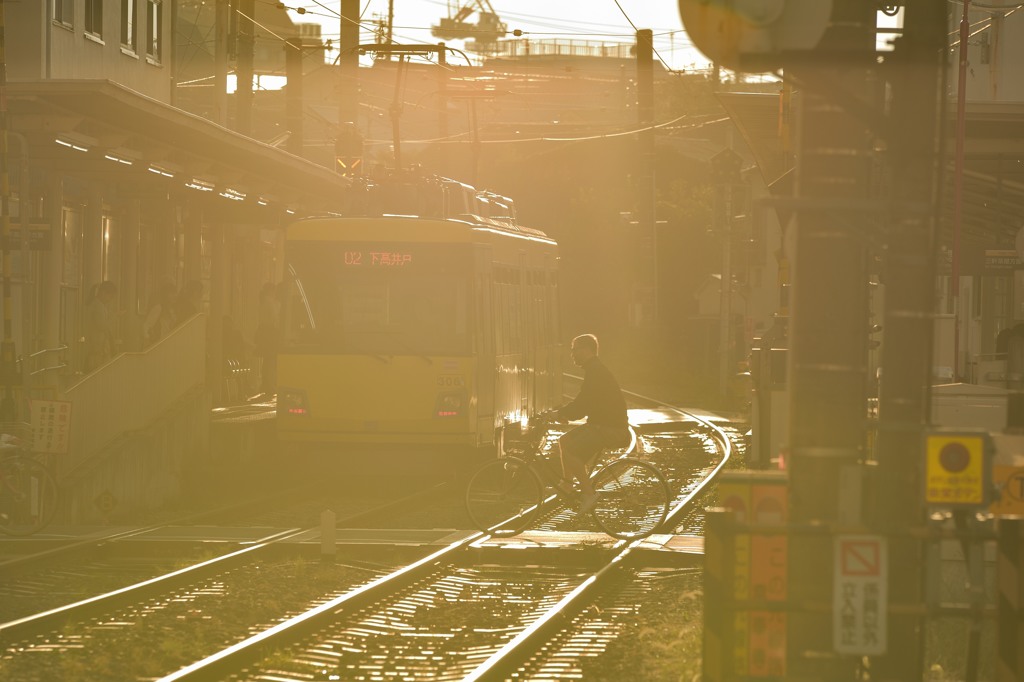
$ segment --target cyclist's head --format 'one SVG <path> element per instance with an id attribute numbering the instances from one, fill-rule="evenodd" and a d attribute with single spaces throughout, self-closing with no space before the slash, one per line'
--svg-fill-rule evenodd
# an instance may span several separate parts
<path id="1" fill-rule="evenodd" d="M 582 334 L 573 339 L 570 350 L 574 363 L 579 366 L 582 366 L 586 360 L 598 355 L 599 349 L 599 344 L 595 335 L 591 334 Z"/>

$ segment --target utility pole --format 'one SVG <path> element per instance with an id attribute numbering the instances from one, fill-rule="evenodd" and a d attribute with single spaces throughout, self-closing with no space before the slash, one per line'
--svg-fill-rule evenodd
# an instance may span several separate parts
<path id="1" fill-rule="evenodd" d="M 438 42 L 438 134 L 441 141 L 438 146 L 439 152 L 438 167 L 443 174 L 448 166 L 447 140 L 449 133 L 448 98 L 449 69 L 446 54 L 446 46 L 444 42 Z"/>
<path id="2" fill-rule="evenodd" d="M 13 305 L 11 285 L 10 212 L 9 157 L 9 121 L 7 109 L 6 27 L 5 22 L 5 0 L 0 0 L 0 234 L 3 274 L 2 284 L 3 304 L 3 339 L 0 345 L 0 381 L 4 391 L 0 398 L 0 420 L 10 422 L 19 420 L 17 405 L 14 396 L 14 387 L 20 380 L 17 370 L 15 345 L 13 339 Z M 23 232 L 27 227 L 24 218 L 28 209 L 26 199 L 21 197 L 20 206 Z M 22 268 L 27 268 L 27 263 L 22 263 Z"/>
<path id="3" fill-rule="evenodd" d="M 803 82 L 796 173 L 797 216 L 793 274 L 790 365 L 789 516 L 794 527 L 856 525 L 860 522 L 859 482 L 865 445 L 868 290 L 867 228 L 872 146 L 866 125 L 843 102 L 868 100 L 867 72 L 875 63 L 875 5 L 861 0 L 834 0 L 830 23 L 816 50 L 791 66 L 796 79 Z M 813 680 L 853 679 L 854 659 L 834 654 L 832 614 L 805 610 L 789 614 L 786 679 Z M 789 600 L 798 604 L 832 604 L 834 596 L 832 535 L 795 533 L 789 539 L 788 576 Z"/>
<path id="4" fill-rule="evenodd" d="M 953 381 L 958 383 L 960 375 L 959 349 L 961 320 L 959 296 L 960 260 L 960 241 L 962 221 L 964 149 L 966 94 L 966 73 L 968 65 L 968 43 L 970 36 L 969 12 L 970 0 L 963 0 L 963 10 L 959 30 L 958 69 L 958 93 L 955 143 L 954 196 L 952 259 L 950 284 L 954 315 L 953 364 Z"/>
<path id="5" fill-rule="evenodd" d="M 252 136 L 252 116 L 255 36 L 255 25 L 253 21 L 253 16 L 255 12 L 255 0 L 240 0 L 240 5 L 238 21 L 238 53 L 236 73 L 236 110 L 235 129 L 240 133 L 247 136 Z"/>
<path id="6" fill-rule="evenodd" d="M 873 526 L 891 534 L 889 595 L 898 595 L 900 606 L 917 607 L 923 602 L 923 545 L 910 531 L 919 530 L 926 524 L 923 503 L 923 431 L 929 421 L 933 331 L 935 306 L 934 283 L 939 203 L 935 198 L 942 166 L 939 154 L 942 116 L 945 108 L 944 77 L 948 4 L 922 0 L 906 0 L 903 31 L 888 62 L 893 72 L 890 79 L 892 95 L 889 148 L 892 159 L 892 192 L 894 215 L 890 226 L 885 268 L 885 339 L 881 352 L 882 378 L 880 382 L 876 496 L 870 507 L 878 512 Z M 923 679 L 923 618 L 905 608 L 889 615 L 889 653 L 879 658 L 872 670 L 873 679 L 887 681 Z"/>
<path id="7" fill-rule="evenodd" d="M 299 156 L 304 154 L 303 90 L 303 48 L 302 39 L 297 37 L 287 39 L 285 47 L 287 85 L 286 94 L 286 110 L 287 128 L 289 132 L 286 147 L 290 153 Z"/>
<path id="8" fill-rule="evenodd" d="M 215 63 L 213 108 L 214 112 L 213 121 L 222 126 L 227 126 L 227 73 L 229 26 L 230 9 L 229 0 L 215 0 Z"/>
<path id="9" fill-rule="evenodd" d="M 356 123 L 359 105 L 359 93 L 358 68 L 360 29 L 359 20 L 359 0 L 341 0 L 340 23 L 339 56 L 340 81 L 338 115 L 339 128 L 348 123 Z"/>
<path id="10" fill-rule="evenodd" d="M 656 238 L 655 191 L 655 151 L 653 69 L 653 32 L 649 29 L 640 29 L 636 35 L 637 75 L 637 103 L 639 131 L 639 152 L 640 166 L 637 201 L 640 237 L 640 252 L 639 257 L 640 271 L 637 279 L 640 285 L 642 318 L 656 324 L 658 317 L 658 276 Z"/>
<path id="11" fill-rule="evenodd" d="M 393 34 L 394 12 L 394 0 L 388 0 L 388 13 L 386 29 L 386 42 L 389 46 L 393 44 Z M 391 61 L 392 57 L 391 53 L 388 52 L 387 57 L 388 61 Z"/>

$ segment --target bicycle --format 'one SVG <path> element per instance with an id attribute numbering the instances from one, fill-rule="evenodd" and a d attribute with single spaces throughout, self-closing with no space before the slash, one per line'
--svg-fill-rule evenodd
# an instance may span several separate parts
<path id="1" fill-rule="evenodd" d="M 543 443 L 550 421 L 543 413 L 533 426 L 517 437 L 508 438 L 504 432 L 499 439 L 499 457 L 484 464 L 470 477 L 465 496 L 466 509 L 474 525 L 481 531 L 497 537 L 513 536 L 528 528 L 546 505 L 558 499 L 578 507 L 582 496 L 578 490 L 560 488 L 561 474 L 545 459 Z M 598 497 L 589 513 L 603 532 L 618 539 L 629 540 L 644 538 L 655 532 L 667 518 L 671 497 L 664 475 L 653 465 L 629 456 L 635 449 L 636 435 L 631 426 L 631 444 L 623 450 L 604 450 L 595 457 L 599 465 L 590 470 L 590 477 Z M 602 456 L 623 452 L 608 463 L 601 463 Z"/>
<path id="2" fill-rule="evenodd" d="M 27 536 L 39 532 L 51 522 L 56 511 L 58 502 L 58 490 L 55 477 L 47 466 L 31 455 L 25 441 L 9 434 L 0 434 L 0 533 L 16 536 Z"/>

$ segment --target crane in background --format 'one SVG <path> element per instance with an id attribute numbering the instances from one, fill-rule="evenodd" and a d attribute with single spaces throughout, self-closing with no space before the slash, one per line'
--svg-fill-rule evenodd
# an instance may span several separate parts
<path id="1" fill-rule="evenodd" d="M 448 2 L 449 12 L 448 17 L 440 19 L 439 24 L 432 26 L 432 35 L 437 38 L 448 39 L 473 39 L 483 51 L 493 47 L 497 40 L 505 36 L 507 32 L 507 25 L 500 20 L 489 0 L 472 0 L 474 1 L 458 4 L 453 14 L 453 2 Z M 467 21 L 474 12 L 478 13 L 476 24 Z"/>

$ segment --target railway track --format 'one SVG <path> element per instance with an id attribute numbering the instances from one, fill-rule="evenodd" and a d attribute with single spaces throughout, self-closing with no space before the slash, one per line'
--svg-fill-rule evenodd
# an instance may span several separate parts
<path id="1" fill-rule="evenodd" d="M 606 547 L 604 564 L 592 569 L 524 567 L 487 563 L 487 536 L 474 533 L 396 571 L 356 564 L 338 566 L 330 578 L 333 589 L 307 596 L 307 605 L 279 604 L 222 639 L 230 644 L 191 664 L 200 646 L 181 652 L 177 671 L 146 669 L 144 676 L 166 680 L 225 679 L 282 680 L 338 675 L 337 679 L 371 678 L 387 662 L 388 669 L 414 671 L 439 679 L 505 679 L 516 671 L 545 670 L 546 675 L 578 669 L 573 660 L 598 655 L 630 613 L 629 603 L 644 592 L 636 559 L 641 542 L 596 542 Z M 253 582 L 254 566 L 265 565 L 272 548 L 304 532 L 296 528 L 268 537 L 238 551 L 95 597 L 0 623 L 0 641 L 6 653 L 0 663 L 0 678 L 14 672 L 17 679 L 55 679 L 47 665 L 19 675 L 16 661 L 25 654 L 110 649 L 109 640 L 122 640 L 126 632 L 141 632 L 147 614 L 172 610 L 183 604 L 202 605 L 176 617 L 186 628 L 190 619 L 216 618 L 216 601 L 237 599 L 232 582 Z M 732 452 L 728 436 L 715 423 L 699 415 L 685 413 L 685 426 L 678 435 L 666 436 L 653 428 L 640 430 L 644 445 L 642 456 L 657 462 L 669 449 L 659 440 L 675 436 L 687 442 L 678 471 L 666 471 L 679 491 L 664 528 L 683 528 Z M 571 511 L 563 510 L 546 517 L 545 528 L 579 529 Z M 587 608 L 598 602 L 609 603 L 595 617 Z M 356 525 L 356 518 L 339 519 L 339 525 Z M 273 594 L 272 582 L 258 591 Z"/>
<path id="2" fill-rule="evenodd" d="M 586 572 L 476 564 L 470 550 L 485 545 L 489 537 L 475 533 L 401 569 L 259 633 L 165 677 L 161 681 L 230 679 L 247 680 L 372 679 L 386 669 L 443 680 L 504 680 L 525 665 L 543 665 L 545 644 L 557 636 L 570 640 L 579 636 L 564 632 L 592 602 L 613 590 L 630 589 L 634 557 L 643 541 L 615 542 L 604 565 Z M 713 433 L 721 452 L 700 478 L 681 489 L 665 527 L 678 525 L 731 457 L 731 445 L 725 433 L 708 419 L 688 414 L 703 433 Z M 451 615 L 438 624 L 438 610 L 460 608 L 454 624 Z"/>
<path id="3" fill-rule="evenodd" d="M 322 567 L 318 559 L 296 559 L 295 545 L 289 552 L 284 544 L 316 532 L 318 528 L 290 528 L 256 540 L 238 549 L 93 596 L 0 622 L 0 678 L 26 680 L 76 679 L 60 671 L 65 659 L 102 660 L 126 638 L 160 646 L 171 630 L 192 625 L 200 628 L 218 620 L 227 621 L 223 627 L 208 628 L 207 649 L 214 649 L 226 640 L 241 640 L 251 631 L 269 627 L 286 615 L 300 613 L 391 569 L 351 562 Z M 339 525 L 356 525 L 417 503 L 437 493 L 432 489 L 341 517 Z M 43 577 L 24 577 L 15 585 L 4 584 L 4 591 L 41 592 L 53 584 L 44 571 Z M 155 677 L 166 672 L 166 668 L 148 669 L 143 655 L 138 663 L 129 660 L 113 663 L 119 669 L 137 667 L 133 675 Z M 311 584 L 277 599 L 281 585 L 290 581 L 307 581 Z M 177 654 L 179 667 L 194 659 L 195 651 L 185 647 L 169 655 L 172 661 Z M 239 601 L 255 606 L 239 615 Z M 52 576 L 66 575 L 66 569 L 53 571 Z M 39 603 L 28 593 L 23 601 Z M 155 563 L 150 560 L 142 570 L 151 570 Z"/>

